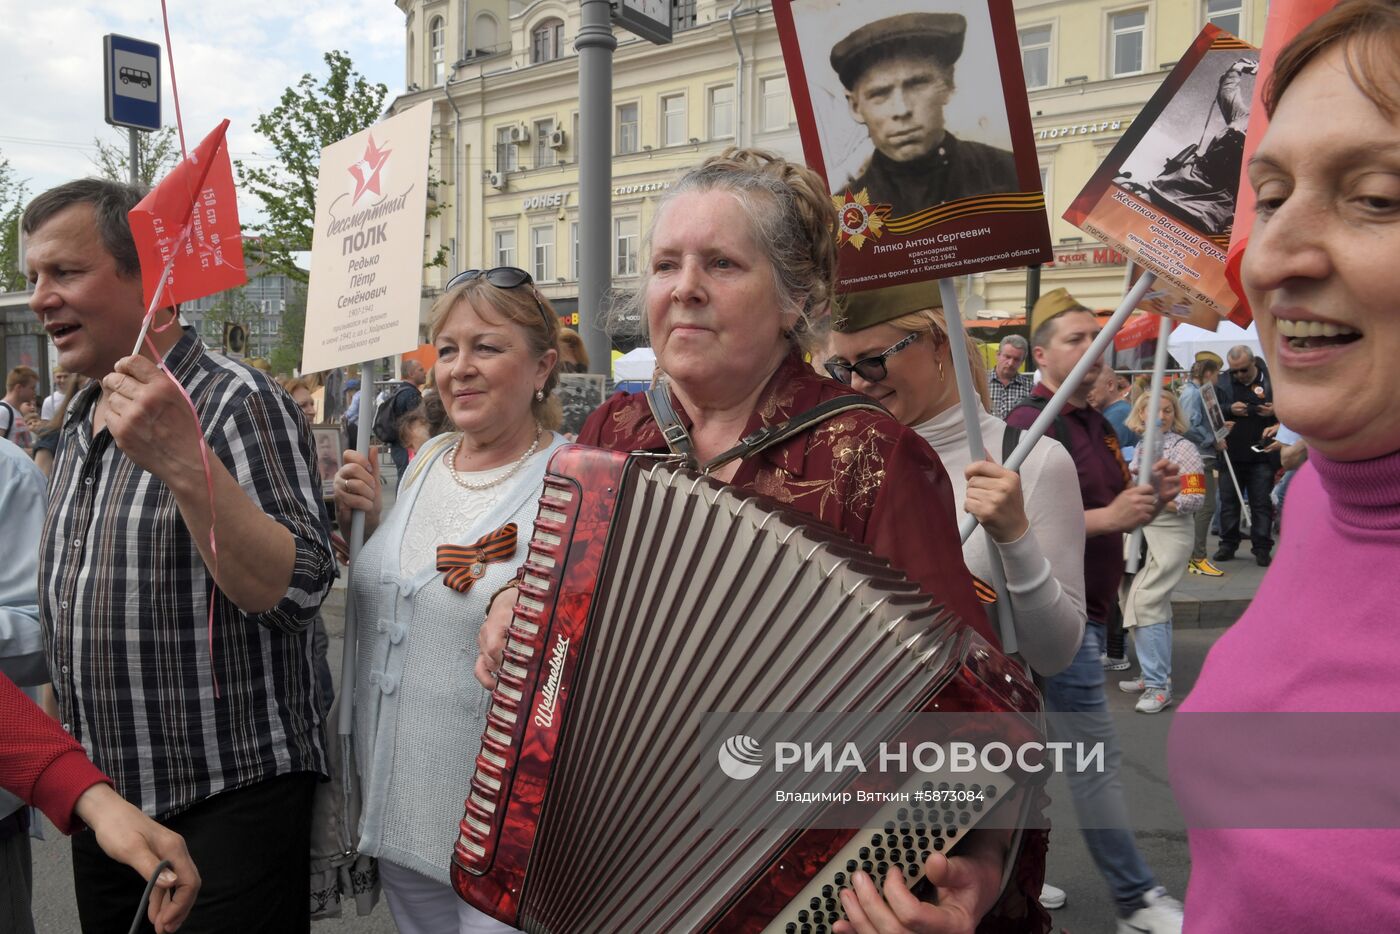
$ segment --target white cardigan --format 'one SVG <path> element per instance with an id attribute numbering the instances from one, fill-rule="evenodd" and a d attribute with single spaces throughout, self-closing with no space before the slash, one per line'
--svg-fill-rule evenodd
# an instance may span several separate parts
<path id="1" fill-rule="evenodd" d="M 426 445 L 419 456 L 431 459 L 407 476 L 395 505 L 361 551 L 351 574 L 351 593 L 360 619 L 354 725 L 355 755 L 364 795 L 358 852 L 387 860 L 446 884 L 450 882 L 449 867 L 485 723 L 490 694 L 473 678 L 479 635 L 490 597 L 511 578 L 524 560 L 533 529 L 545 470 L 552 453 L 567 442 L 556 434 L 549 445 L 531 457 L 519 474 L 505 483 L 486 512 L 443 543 L 468 545 L 511 521 L 518 526 L 517 551 L 511 560 L 491 564 L 466 595 L 443 584 L 443 574 L 430 564 L 406 576 L 400 572 L 400 549 L 408 523 L 421 520 L 427 510 L 450 510 L 452 505 L 419 493 L 430 487 L 467 497 L 477 495 L 450 482 L 449 488 L 430 482 L 434 474 L 446 474 L 441 443 Z"/>
<path id="2" fill-rule="evenodd" d="M 1045 677 L 1060 672 L 1074 659 L 1083 636 L 1086 617 L 1083 564 L 1085 537 L 1084 511 L 1076 468 L 1067 450 L 1054 439 L 1041 438 L 1019 470 L 1028 529 L 1019 540 L 997 545 L 1004 566 L 1020 654 L 1035 672 Z M 936 451 L 950 477 L 958 521 L 963 518 L 967 482 L 964 471 L 971 461 L 966 428 L 960 406 L 955 405 L 913 429 Z M 991 581 L 990 536 L 979 527 L 964 545 L 964 558 L 970 572 L 986 581 Z M 981 428 L 986 455 L 1000 464 L 1006 423 L 982 411 Z"/>

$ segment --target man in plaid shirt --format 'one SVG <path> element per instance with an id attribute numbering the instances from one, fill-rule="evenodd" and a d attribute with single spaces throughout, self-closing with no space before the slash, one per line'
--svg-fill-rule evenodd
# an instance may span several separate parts
<path id="1" fill-rule="evenodd" d="M 131 803 L 185 837 L 206 884 L 183 930 L 306 931 L 312 789 L 327 767 L 309 626 L 336 573 L 321 517 L 310 428 L 293 401 L 262 373 L 205 350 L 193 330 L 172 326 L 150 336 L 170 375 L 159 370 L 149 349 L 130 357 L 144 316 L 140 269 L 126 216 L 142 193 L 128 185 L 90 179 L 66 184 L 36 197 L 23 216 L 31 307 L 56 346 L 62 368 L 94 379 L 71 401 L 62 430 L 40 553 L 40 604 L 60 721 Z M 85 930 L 124 930 L 142 891 L 143 880 L 105 855 L 89 832 L 73 838 L 73 865 L 80 916 Z M 198 439 L 202 432 L 210 449 L 207 476 Z M 157 328 L 174 317 L 165 309 L 156 315 Z"/>

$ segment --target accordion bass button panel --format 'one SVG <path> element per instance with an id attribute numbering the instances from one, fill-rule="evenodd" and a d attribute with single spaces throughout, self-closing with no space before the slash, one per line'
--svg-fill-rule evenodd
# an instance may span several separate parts
<path id="1" fill-rule="evenodd" d="M 869 875 L 881 891 L 889 875 L 903 874 L 906 885 L 919 894 L 916 885 L 923 876 L 923 864 L 933 852 L 947 854 L 1001 801 L 1013 785 L 1010 776 L 984 769 L 970 772 L 918 775 L 902 788 L 899 795 L 908 797 L 884 808 L 872 819 L 873 828 L 855 831 L 848 842 L 763 930 L 763 934 L 784 934 L 806 930 L 814 934 L 829 934 L 832 925 L 846 918 L 839 899 L 840 890 L 851 887 L 851 876 L 859 870 Z"/>

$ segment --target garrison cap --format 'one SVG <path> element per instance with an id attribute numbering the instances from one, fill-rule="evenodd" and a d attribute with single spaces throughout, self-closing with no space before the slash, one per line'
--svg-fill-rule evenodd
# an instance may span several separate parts
<path id="1" fill-rule="evenodd" d="M 837 312 L 833 317 L 832 328 L 839 333 L 852 333 L 922 310 L 943 307 L 936 282 L 925 281 L 851 293 L 838 302 Z"/>
<path id="2" fill-rule="evenodd" d="M 1197 352 L 1194 358 L 1195 362 L 1211 362 L 1220 368 L 1224 368 L 1224 361 L 1219 355 L 1212 351 L 1206 350 Z"/>
<path id="3" fill-rule="evenodd" d="M 948 67 L 952 66 L 962 54 L 967 21 L 962 15 L 954 13 L 908 13 L 880 19 L 862 26 L 837 43 L 830 52 L 830 63 L 848 92 L 872 64 L 896 54 L 909 53 L 933 58 Z"/>
<path id="4" fill-rule="evenodd" d="M 1072 311 L 1091 311 L 1087 307 L 1075 300 L 1065 288 L 1061 287 L 1044 294 L 1037 301 L 1033 307 L 1029 324 L 1029 332 L 1033 337 L 1042 325 L 1061 314 Z"/>

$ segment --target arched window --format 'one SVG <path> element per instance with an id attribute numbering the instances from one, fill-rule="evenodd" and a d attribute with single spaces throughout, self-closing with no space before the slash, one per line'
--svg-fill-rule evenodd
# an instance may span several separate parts
<path id="1" fill-rule="evenodd" d="M 429 36 L 431 71 L 431 81 L 433 85 L 442 85 L 445 81 L 445 22 L 443 17 L 435 16 L 429 23 Z"/>
<path id="2" fill-rule="evenodd" d="M 531 63 L 547 62 L 559 58 L 562 54 L 563 38 L 563 21 L 558 19 L 551 19 L 543 22 L 534 28 L 531 33 Z"/>
<path id="3" fill-rule="evenodd" d="M 497 20 L 488 13 L 481 13 L 476 17 L 471 47 L 479 52 L 489 54 L 496 51 L 499 41 L 499 26 Z"/>

